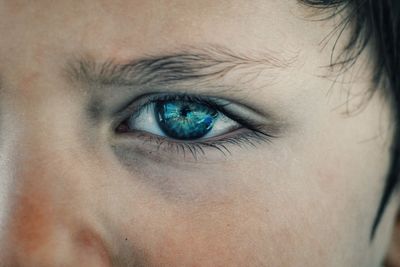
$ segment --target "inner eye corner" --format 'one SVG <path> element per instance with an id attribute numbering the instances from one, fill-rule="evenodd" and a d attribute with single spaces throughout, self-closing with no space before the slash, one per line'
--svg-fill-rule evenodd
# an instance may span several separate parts
<path id="1" fill-rule="evenodd" d="M 119 122 L 119 124 L 118 124 L 112 128 L 114 133 L 117 134 L 121 134 L 129 132 L 129 130 L 130 130 L 128 125 L 126 124 L 126 120 Z"/>

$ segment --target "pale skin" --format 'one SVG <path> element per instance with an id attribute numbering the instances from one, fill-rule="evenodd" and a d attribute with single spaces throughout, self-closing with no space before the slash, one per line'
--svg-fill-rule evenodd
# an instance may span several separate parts
<path id="1" fill-rule="evenodd" d="M 1 266 L 257 266 L 379 266 L 389 250 L 398 206 L 397 193 L 390 200 L 374 239 L 370 242 L 370 232 L 378 207 L 390 161 L 389 149 L 393 132 L 390 106 L 380 90 L 356 113 L 371 85 L 369 78 L 372 70 L 368 51 L 361 55 L 358 62 L 344 74 L 339 74 L 326 67 L 330 62 L 334 38 L 326 43 L 322 42 L 339 20 L 313 21 L 309 18 L 316 12 L 290 0 L 239 1 L 94 1 L 13 1 L 1 0 L 0 5 L 0 105 L 1 153 L 0 262 Z M 270 141 L 244 145 L 226 144 L 230 154 L 208 148 L 198 157 L 169 150 L 133 134 L 121 136 L 115 132 L 116 110 L 144 94 L 177 92 L 191 94 L 210 95 L 248 106 L 246 117 L 256 120 L 275 135 Z M 69 75 L 75 60 L 83 58 L 98 63 L 111 60 L 116 64 L 179 53 L 202 53 L 214 55 L 216 46 L 248 58 L 244 66 L 235 68 L 218 78 L 163 86 L 121 86 L 95 83 Z M 337 49 L 343 46 L 350 32 L 345 31 Z M 94 105 L 97 111 L 96 119 L 88 113 Z M 394 247 L 390 257 L 397 255 Z"/>

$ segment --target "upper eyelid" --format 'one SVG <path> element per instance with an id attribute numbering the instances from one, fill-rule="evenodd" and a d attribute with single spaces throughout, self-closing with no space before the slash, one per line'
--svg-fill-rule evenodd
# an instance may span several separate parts
<path id="1" fill-rule="evenodd" d="M 71 88 L 82 88 L 89 97 L 102 103 L 109 113 L 115 114 L 122 107 L 129 104 L 126 99 L 132 99 L 138 96 L 159 90 L 164 91 L 190 91 L 219 96 L 246 99 L 258 85 L 254 84 L 258 78 L 260 72 L 268 71 L 268 79 L 262 79 L 262 87 L 275 86 L 275 80 L 284 74 L 286 69 L 290 69 L 297 60 L 297 55 L 289 53 L 284 54 L 268 50 L 255 51 L 251 50 L 235 51 L 219 45 L 207 44 L 198 47 L 179 47 L 168 53 L 154 53 L 137 58 L 117 59 L 99 59 L 83 54 L 74 56 L 68 60 L 60 75 L 70 83 Z M 268 115 L 272 110 L 264 109 L 263 103 L 258 103 L 257 109 Z M 248 101 L 248 107 L 252 106 L 252 101 Z M 229 74 L 229 78 L 225 80 L 225 74 Z M 249 74 L 254 77 L 249 80 Z M 94 102 L 88 105 L 96 106 Z M 164 78 L 170 79 L 167 83 Z"/>

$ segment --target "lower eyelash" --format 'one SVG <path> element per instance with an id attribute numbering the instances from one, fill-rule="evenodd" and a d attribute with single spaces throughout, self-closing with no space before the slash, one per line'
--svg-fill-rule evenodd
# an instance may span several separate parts
<path id="1" fill-rule="evenodd" d="M 227 156 L 231 155 L 231 152 L 227 145 L 236 145 L 242 148 L 249 146 L 256 148 L 259 144 L 272 142 L 270 140 L 274 137 L 258 131 L 248 130 L 245 132 L 228 137 L 222 137 L 217 140 L 202 140 L 190 142 L 184 142 L 172 140 L 171 139 L 144 133 L 139 134 L 138 137 L 143 139 L 145 143 L 150 142 L 157 145 L 156 151 L 164 150 L 166 153 L 174 152 L 178 154 L 183 153 L 184 159 L 188 153 L 196 160 L 201 156 L 206 156 L 206 149 L 214 149 L 224 155 L 222 156 Z"/>

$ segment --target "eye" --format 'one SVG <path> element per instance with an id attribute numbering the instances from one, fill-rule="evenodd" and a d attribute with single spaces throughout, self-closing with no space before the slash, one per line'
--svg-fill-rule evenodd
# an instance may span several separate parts
<path id="1" fill-rule="evenodd" d="M 160 100 L 148 103 L 137 112 L 137 114 L 133 114 L 126 120 L 124 125 L 125 131 L 139 131 L 151 133 L 151 134 L 176 140 L 189 141 L 208 139 L 220 136 L 240 128 L 241 124 L 227 116 L 208 103 L 203 103 L 199 101 L 184 99 L 177 99 L 175 100 Z"/>
<path id="2" fill-rule="evenodd" d="M 254 147 L 263 142 L 269 142 L 275 137 L 271 132 L 278 127 L 264 121 L 249 108 L 233 102 L 217 98 L 211 97 L 176 94 L 156 94 L 140 98 L 129 106 L 120 117 L 121 122 L 115 129 L 116 134 L 128 143 L 132 140 L 144 140 L 142 146 L 158 153 L 167 152 L 169 158 L 172 152 L 190 152 L 197 161 L 197 154 L 205 155 L 208 149 L 215 149 L 224 155 L 231 154 L 230 147 L 235 146 L 241 148 L 247 145 Z"/>

